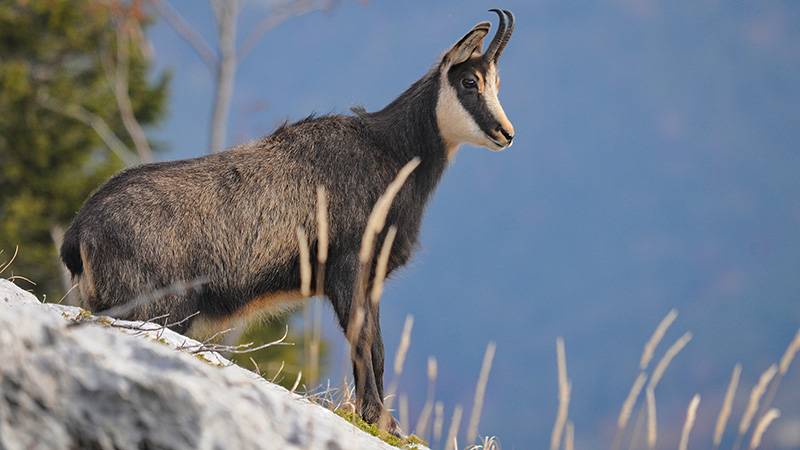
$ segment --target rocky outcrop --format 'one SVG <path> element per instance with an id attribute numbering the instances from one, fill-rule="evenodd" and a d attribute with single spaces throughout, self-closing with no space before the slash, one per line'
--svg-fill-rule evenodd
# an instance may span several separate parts
<path id="1" fill-rule="evenodd" d="M 395 449 L 382 441 L 357 429 L 330 411 L 265 380 L 253 373 L 230 363 L 216 353 L 195 354 L 177 349 L 199 345 L 195 341 L 154 324 L 118 321 L 112 327 L 107 319 L 93 317 L 79 308 L 40 303 L 33 295 L 0 278 L 0 449 Z M 153 330 L 144 332 L 132 328 Z"/>

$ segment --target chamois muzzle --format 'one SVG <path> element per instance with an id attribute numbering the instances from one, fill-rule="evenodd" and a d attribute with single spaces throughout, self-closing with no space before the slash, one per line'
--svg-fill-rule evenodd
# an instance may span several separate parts
<path id="1" fill-rule="evenodd" d="M 495 35 L 483 57 L 490 62 L 496 62 L 499 58 L 511 37 L 514 26 L 514 16 L 509 10 L 491 9 L 490 12 L 495 12 L 499 17 L 499 23 L 497 31 Z"/>

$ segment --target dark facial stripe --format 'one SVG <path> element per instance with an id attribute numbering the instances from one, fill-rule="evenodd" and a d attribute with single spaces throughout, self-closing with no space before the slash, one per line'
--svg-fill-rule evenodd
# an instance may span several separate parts
<path id="1" fill-rule="evenodd" d="M 480 129 L 490 137 L 494 137 L 494 131 L 500 124 L 489 109 L 484 96 L 485 86 L 481 83 L 478 89 L 467 89 L 462 84 L 462 80 L 467 77 L 475 77 L 474 73 L 477 72 L 481 74 L 481 78 L 485 81 L 487 69 L 481 60 L 472 60 L 451 69 L 448 75 L 448 81 L 456 92 L 459 101 L 466 111 L 468 112 Z"/>

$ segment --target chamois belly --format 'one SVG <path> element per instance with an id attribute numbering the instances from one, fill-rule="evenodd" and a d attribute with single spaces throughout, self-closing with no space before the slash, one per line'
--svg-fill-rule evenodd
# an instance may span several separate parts
<path id="1" fill-rule="evenodd" d="M 244 327 L 253 322 L 260 320 L 265 320 L 273 316 L 287 312 L 300 306 L 306 298 L 299 290 L 285 290 L 265 293 L 252 298 L 244 302 L 232 312 L 227 314 L 211 314 L 202 312 L 192 323 L 188 333 L 192 337 L 199 338 L 208 337 L 214 334 L 227 329 Z"/>

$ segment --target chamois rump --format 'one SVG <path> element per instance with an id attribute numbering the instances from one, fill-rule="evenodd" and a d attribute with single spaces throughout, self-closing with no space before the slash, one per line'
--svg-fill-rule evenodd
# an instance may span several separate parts
<path id="1" fill-rule="evenodd" d="M 323 276 L 324 295 L 330 300 L 343 330 L 348 330 L 359 263 L 360 242 L 372 207 L 401 168 L 415 157 L 421 160 L 392 203 L 386 222 L 398 230 L 389 258 L 388 274 L 406 263 L 414 250 L 425 205 L 454 153 L 464 142 L 499 152 L 511 145 L 515 132 L 498 100 L 498 60 L 512 35 L 514 18 L 509 11 L 492 9 L 499 17 L 498 30 L 484 53 L 483 41 L 490 29 L 490 22 L 479 22 L 438 60 L 431 70 L 387 106 L 376 113 L 354 108 L 354 115 L 311 116 L 293 124 L 280 126 L 273 134 L 219 153 L 193 159 L 147 164 L 122 171 L 99 188 L 80 209 L 66 233 L 60 254 L 79 287 L 84 306 L 96 312 L 126 305 L 142 293 L 173 285 L 176 281 L 205 280 L 199 288 L 166 294 L 146 303 L 132 305 L 122 315 L 128 319 L 142 320 L 168 313 L 173 320 L 199 313 L 190 320 L 177 326 L 177 331 L 193 333 L 202 325 L 216 325 L 300 304 L 300 256 L 296 229 L 306 229 L 313 262 L 317 252 L 316 189 L 322 185 L 329 194 L 329 250 Z M 383 403 L 384 349 L 380 329 L 378 306 L 365 301 L 360 334 L 353 339 L 352 354 L 358 411 L 367 422 L 374 423 L 385 413 Z M 400 431 L 394 418 L 381 423 L 397 435 Z M 386 234 L 385 230 L 375 238 L 379 246 Z M 369 283 L 376 269 L 370 267 Z"/>

